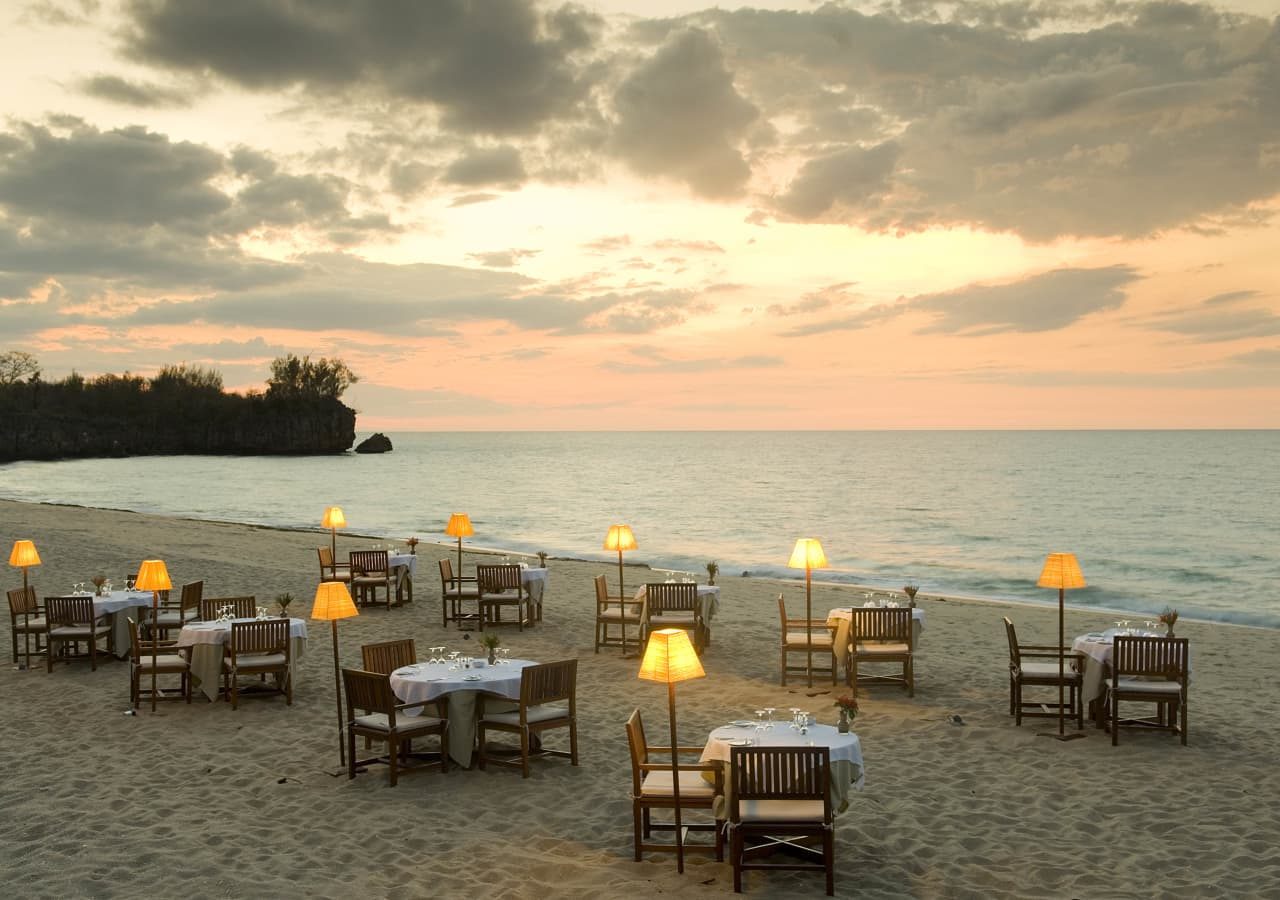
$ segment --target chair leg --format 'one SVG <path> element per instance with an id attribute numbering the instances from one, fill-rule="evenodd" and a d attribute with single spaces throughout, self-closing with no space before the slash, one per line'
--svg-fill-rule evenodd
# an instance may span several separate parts
<path id="1" fill-rule="evenodd" d="M 829 897 L 834 895 L 834 843 L 833 828 L 829 827 L 824 830 L 823 848 L 826 879 L 826 893 Z"/>
<path id="2" fill-rule="evenodd" d="M 476 757 L 478 768 L 483 771 L 486 769 L 486 744 L 487 744 L 485 728 L 482 721 L 477 724 L 476 737 L 478 744 Z M 483 707 L 481 707 L 480 714 L 483 715 Z"/>
<path id="3" fill-rule="evenodd" d="M 730 839 L 730 852 L 733 871 L 733 877 L 734 893 L 742 893 L 743 839 L 740 828 L 732 828 Z"/>
<path id="4" fill-rule="evenodd" d="M 346 731 L 348 770 L 348 774 L 349 780 L 353 780 L 356 776 L 355 732 L 353 728 L 347 726 Z"/>
<path id="5" fill-rule="evenodd" d="M 1181 743 L 1185 747 L 1187 743 L 1187 702 L 1184 695 L 1178 705 L 1178 716 L 1180 721 Z"/>
<path id="6" fill-rule="evenodd" d="M 1112 746 L 1118 746 L 1118 699 L 1113 694 L 1110 698 L 1111 715 L 1110 719 L 1111 723 L 1111 732 Z"/>
<path id="7" fill-rule="evenodd" d="M 399 753 L 400 749 L 396 738 L 394 734 L 388 734 L 388 754 L 390 770 L 389 779 L 389 786 L 393 787 L 397 785 L 398 777 L 398 767 Z"/>
<path id="8" fill-rule="evenodd" d="M 1014 708 L 1015 721 L 1015 725 L 1020 727 L 1022 723 L 1022 703 L 1021 684 L 1020 680 L 1016 679 L 1011 682 L 1011 687 L 1014 692 L 1012 704 Z"/>
<path id="9" fill-rule="evenodd" d="M 575 766 L 579 765 L 577 732 L 576 723 L 576 718 L 570 722 L 570 755 L 571 765 Z"/>
<path id="10" fill-rule="evenodd" d="M 633 801 L 633 826 L 634 860 L 637 862 L 641 861 L 642 827 L 642 817 L 640 807 L 638 801 Z"/>
<path id="11" fill-rule="evenodd" d="M 724 834 L 726 823 L 722 820 L 716 819 L 714 824 L 715 830 L 715 844 L 716 862 L 724 862 Z"/>
<path id="12" fill-rule="evenodd" d="M 530 744 L 528 727 L 521 730 L 521 741 L 520 748 L 521 756 L 522 778 L 528 779 L 530 773 L 529 760 L 529 746 Z"/>

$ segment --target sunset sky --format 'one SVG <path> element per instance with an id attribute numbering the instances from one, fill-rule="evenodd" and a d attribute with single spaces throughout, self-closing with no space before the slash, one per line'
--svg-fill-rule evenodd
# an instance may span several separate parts
<path id="1" fill-rule="evenodd" d="M 1199 3 L 1086 0 L 705 4 L 659 0 L 556 5 L 507 0 L 8 1 L 0 4 L 0 348 L 36 354 L 47 378 L 154 370 L 176 361 L 218 369 L 232 389 L 261 388 L 271 359 L 286 353 L 341 357 L 362 379 L 344 398 L 360 412 L 358 430 L 1009 427 L 1280 427 L 1280 0 Z"/>

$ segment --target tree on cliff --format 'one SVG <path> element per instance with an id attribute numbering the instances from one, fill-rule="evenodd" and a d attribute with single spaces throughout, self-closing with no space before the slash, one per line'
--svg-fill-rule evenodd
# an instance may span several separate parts
<path id="1" fill-rule="evenodd" d="M 37 359 L 30 353 L 15 350 L 0 354 L 0 385 L 8 385 L 17 383 L 25 378 L 34 381 L 38 380 L 41 372 Z"/>
<path id="2" fill-rule="evenodd" d="M 270 399 L 339 399 L 349 386 L 358 382 L 358 378 L 341 360 L 324 358 L 312 363 L 308 355 L 300 358 L 293 354 L 273 360 L 271 367 L 271 376 L 268 380 L 266 396 Z"/>

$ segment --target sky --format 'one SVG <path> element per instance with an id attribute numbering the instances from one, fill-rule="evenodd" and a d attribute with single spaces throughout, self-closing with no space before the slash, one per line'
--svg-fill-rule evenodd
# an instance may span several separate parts
<path id="1" fill-rule="evenodd" d="M 341 357 L 361 379 L 343 398 L 359 412 L 357 430 L 858 429 L 879 428 L 1280 428 L 1280 1 L 990 0 L 727 4 L 615 0 L 562 5 L 521 0 L 239 0 L 218 4 L 169 0 L 0 0 L 0 349 L 34 353 L 46 379 L 127 371 L 147 375 L 176 362 L 219 370 L 230 389 L 262 389 L 275 356 Z"/>

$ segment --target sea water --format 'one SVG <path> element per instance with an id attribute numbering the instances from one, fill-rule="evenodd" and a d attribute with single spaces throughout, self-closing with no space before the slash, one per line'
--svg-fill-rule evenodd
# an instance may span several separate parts
<path id="1" fill-rule="evenodd" d="M 1090 586 L 1067 594 L 1069 605 L 1149 613 L 1172 605 L 1182 616 L 1280 627 L 1280 464 L 1280 431 L 858 431 L 850 432 L 552 432 L 393 434 L 393 453 L 307 457 L 174 456 L 16 463 L 0 466 L 0 497 L 317 530 L 325 506 L 342 505 L 352 534 L 444 541 L 443 526 L 452 511 L 468 512 L 477 532 L 466 544 L 581 558 L 617 560 L 600 546 L 610 523 L 631 524 L 639 545 L 625 560 L 704 575 L 706 562 L 716 560 L 724 574 L 798 578 L 786 564 L 796 537 L 819 537 L 832 567 L 814 573 L 817 579 L 898 589 L 911 582 L 927 592 L 1056 604 L 1056 592 L 1034 586 L 1044 557 L 1050 550 L 1075 552 Z"/>

